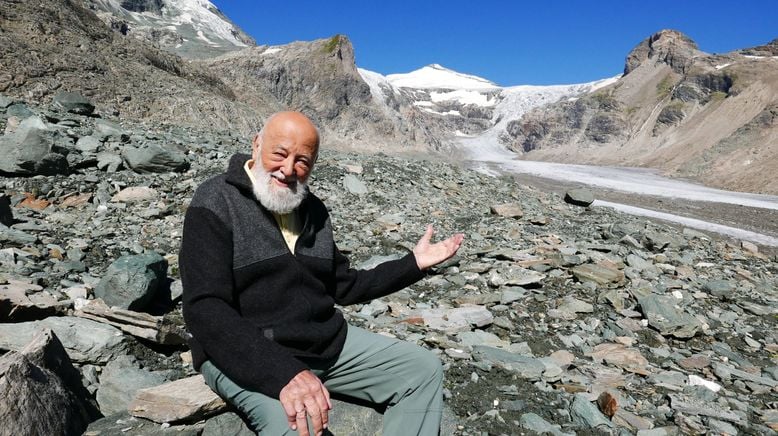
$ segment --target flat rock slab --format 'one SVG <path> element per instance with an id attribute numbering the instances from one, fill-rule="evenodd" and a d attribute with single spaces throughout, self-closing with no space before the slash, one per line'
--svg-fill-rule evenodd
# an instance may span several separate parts
<path id="1" fill-rule="evenodd" d="M 482 306 L 465 306 L 457 308 L 437 309 L 429 309 L 421 311 L 421 316 L 425 325 L 433 329 L 440 330 L 450 333 L 454 333 L 464 331 L 469 331 L 472 327 L 470 326 L 483 327 L 491 324 L 494 319 L 492 314 L 489 310 Z"/>
<path id="2" fill-rule="evenodd" d="M 134 416 L 148 419 L 158 423 L 191 422 L 197 421 L 203 418 L 227 410 L 227 404 L 206 385 L 202 376 L 198 375 L 178 380 L 158 386 L 139 390 L 129 407 L 130 413 Z"/>
<path id="3" fill-rule="evenodd" d="M 160 198 L 159 192 L 154 189 L 144 186 L 136 186 L 123 189 L 111 198 L 111 202 L 119 202 L 130 203 L 154 200 Z"/>
<path id="4" fill-rule="evenodd" d="M 741 423 L 745 421 L 742 417 L 733 411 L 720 408 L 716 402 L 705 402 L 680 394 L 668 394 L 671 401 L 671 406 L 674 411 L 692 415 L 700 415 L 714 418 L 736 423 Z"/>
<path id="5" fill-rule="evenodd" d="M 490 362 L 518 375 L 523 378 L 532 381 L 540 380 L 542 375 L 547 367 L 538 359 L 513 353 L 503 350 L 486 346 L 478 345 L 473 347 L 473 354 L 478 361 L 483 361 Z"/>
<path id="6" fill-rule="evenodd" d="M 610 283 L 618 283 L 624 280 L 624 273 L 620 270 L 607 267 L 596 264 L 583 264 L 575 267 L 571 269 L 572 274 L 581 281 L 592 281 L 603 286 Z"/>
<path id="7" fill-rule="evenodd" d="M 666 297 L 652 294 L 638 299 L 643 315 L 648 321 L 649 325 L 658 330 L 663 336 L 673 336 L 677 338 L 690 338 L 694 336 L 701 327 L 699 321 L 676 306 L 677 300 L 672 297 Z"/>
<path id="8" fill-rule="evenodd" d="M 107 416 L 91 423 L 83 434 L 83 436 L 147 436 L 155 435 L 188 436 L 200 436 L 203 432 L 205 424 L 200 422 L 187 425 L 176 425 L 168 426 L 145 419 L 132 416 L 126 411 Z M 210 433 L 211 436 L 220 435 L 245 436 L 256 434 L 252 432 L 246 434 L 240 433 Z"/>
<path id="9" fill-rule="evenodd" d="M 513 203 L 509 203 L 505 204 L 500 204 L 491 206 L 490 209 L 491 213 L 504 217 L 511 218 L 519 218 L 523 217 L 523 211 L 520 205 Z"/>
<path id="10" fill-rule="evenodd" d="M 9 324 L 0 324 L 0 349 L 16 351 L 25 346 L 42 328 L 50 328 L 56 335 L 62 343 L 70 359 L 75 362 L 84 363 L 104 364 L 119 355 L 123 354 L 126 347 L 125 339 L 121 331 L 111 326 L 94 321 L 75 317 L 50 317 L 43 320 Z"/>
<path id="11" fill-rule="evenodd" d="M 114 326 L 131 335 L 164 345 L 179 345 L 187 343 L 185 337 L 186 333 L 183 327 L 166 322 L 164 317 L 117 308 L 109 308 L 99 297 L 87 303 L 74 312 L 75 316 L 82 317 Z"/>
<path id="12" fill-rule="evenodd" d="M 15 280 L 9 280 L 7 284 L 0 285 L 0 319 L 17 322 L 18 321 L 41 319 L 59 312 L 64 312 L 68 307 L 72 306 L 72 302 L 68 301 L 59 301 L 54 296 L 43 290 L 40 286 Z"/>
<path id="13" fill-rule="evenodd" d="M 648 360 L 636 349 L 629 348 L 621 344 L 615 343 L 604 343 L 596 346 L 588 355 L 596 361 L 604 361 L 609 364 L 625 368 L 640 369 L 644 370 L 649 364 Z"/>
<path id="14" fill-rule="evenodd" d="M 368 193 L 368 189 L 364 182 L 359 178 L 352 174 L 345 174 L 343 181 L 343 186 L 346 190 L 352 194 L 357 195 L 362 195 Z"/>

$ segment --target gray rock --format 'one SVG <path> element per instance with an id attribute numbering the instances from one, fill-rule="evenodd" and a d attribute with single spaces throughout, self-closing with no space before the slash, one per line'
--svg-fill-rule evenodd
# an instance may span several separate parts
<path id="1" fill-rule="evenodd" d="M 741 423 L 745 422 L 745 415 L 731 410 L 725 409 L 717 402 L 705 402 L 680 394 L 669 394 L 672 409 L 676 412 L 692 415 L 700 415 L 720 419 L 731 422 L 737 423 Z"/>
<path id="2" fill-rule="evenodd" d="M 98 169 L 104 170 L 109 173 L 115 172 L 122 167 L 123 163 L 122 158 L 118 155 L 113 153 L 107 152 L 101 152 L 97 154 L 97 163 L 96 165 Z"/>
<path id="3" fill-rule="evenodd" d="M 379 256 L 373 256 L 363 262 L 356 265 L 356 268 L 364 270 L 372 269 L 381 264 L 388 261 L 400 259 L 404 256 L 400 254 L 391 254 L 393 255 Z"/>
<path id="4" fill-rule="evenodd" d="M 36 114 L 31 110 L 25 104 L 21 103 L 14 103 L 6 108 L 6 114 L 10 117 L 16 117 L 21 119 L 25 119 L 31 117 Z"/>
<path id="5" fill-rule="evenodd" d="M 735 285 L 731 282 L 727 280 L 713 280 L 706 282 L 703 286 L 703 290 L 704 290 L 712 295 L 717 297 L 722 298 L 729 296 L 733 291 L 735 289 Z"/>
<path id="6" fill-rule="evenodd" d="M 596 428 L 601 426 L 612 427 L 613 425 L 610 421 L 598 408 L 595 404 L 589 401 L 585 395 L 577 394 L 570 408 L 570 411 L 573 422 L 588 428 Z"/>
<path id="7" fill-rule="evenodd" d="M 145 148 L 125 147 L 122 153 L 122 157 L 129 168 L 138 173 L 151 173 L 182 172 L 187 170 L 190 166 L 184 154 L 176 150 L 158 145 L 154 144 Z"/>
<path id="8" fill-rule="evenodd" d="M 523 356 L 503 350 L 487 346 L 477 345 L 473 347 L 473 354 L 476 358 L 476 360 L 490 362 L 516 374 L 521 377 L 533 381 L 540 380 L 541 376 L 545 370 L 545 366 L 539 359 Z"/>
<path id="9" fill-rule="evenodd" d="M 7 243 L 11 243 L 21 245 L 32 244 L 37 241 L 37 237 L 33 235 L 27 233 L 16 229 L 7 227 L 4 225 L 0 224 L 0 242 Z"/>
<path id="10" fill-rule="evenodd" d="M 240 416 L 232 412 L 227 412 L 211 418 L 207 420 L 203 429 L 202 436 L 254 436 L 256 435 L 243 420 Z"/>
<path id="11" fill-rule="evenodd" d="M 584 207 L 588 207 L 594 202 L 594 198 L 593 194 L 590 190 L 583 188 L 578 188 L 576 189 L 572 189 L 567 191 L 564 198 L 564 201 L 571 204 Z"/>
<path id="12" fill-rule="evenodd" d="M 168 379 L 165 374 L 158 372 L 151 372 L 139 367 L 134 357 L 125 354 L 109 362 L 104 368 L 100 376 L 99 388 L 96 396 L 101 412 L 105 416 L 120 412 L 126 411 L 136 393 L 140 389 L 156 386 L 165 383 Z"/>
<path id="13" fill-rule="evenodd" d="M 6 96 L 0 95 L 0 109 L 5 109 L 12 105 L 14 101 Z"/>
<path id="14" fill-rule="evenodd" d="M 538 434 L 551 434 L 554 436 L 573 436 L 575 433 L 565 433 L 561 431 L 561 426 L 557 425 L 553 425 L 534 413 L 526 413 L 521 416 L 519 421 L 521 428 L 527 430 L 535 432 Z"/>
<path id="15" fill-rule="evenodd" d="M 104 364 L 120 355 L 125 354 L 126 346 L 125 339 L 120 330 L 108 325 L 86 319 L 74 317 L 50 317 L 43 320 L 8 324 L 0 324 L 0 350 L 18 351 L 31 341 L 42 328 L 49 328 L 54 332 L 64 347 L 72 361 L 79 363 L 87 363 Z"/>
<path id="16" fill-rule="evenodd" d="M 41 118 L 37 117 L 29 117 L 22 122 L 14 133 L 3 136 L 0 140 L 0 172 L 28 175 L 44 175 L 63 174 L 68 171 L 68 163 L 66 157 L 59 153 L 52 151 L 55 143 L 54 133 L 49 130 Z"/>
<path id="17" fill-rule="evenodd" d="M 585 264 L 583 265 L 579 265 L 571 269 L 572 274 L 581 281 L 590 281 L 602 285 L 606 285 L 610 283 L 618 283 L 624 281 L 624 272 L 617 269 L 610 268 L 595 264 Z"/>
<path id="18" fill-rule="evenodd" d="M 672 297 L 665 297 L 652 294 L 638 299 L 642 313 L 647 320 L 650 326 L 658 330 L 662 335 L 680 338 L 690 338 L 694 336 L 701 327 L 700 322 L 695 318 L 676 306 L 677 301 Z"/>
<path id="19" fill-rule="evenodd" d="M 103 142 L 110 139 L 125 142 L 129 140 L 129 135 L 120 125 L 106 120 L 97 120 L 95 123 L 95 130 L 92 135 L 97 137 L 101 141 Z"/>
<path id="20" fill-rule="evenodd" d="M 97 138 L 93 136 L 85 136 L 80 138 L 76 141 L 75 148 L 81 152 L 90 153 L 96 153 L 102 145 L 101 141 Z"/>
<path id="21" fill-rule="evenodd" d="M 90 400 L 88 393 L 81 383 L 79 374 L 71 363 L 61 343 L 51 330 L 43 330 L 38 332 L 19 350 L 0 357 L 0 414 L 3 418 L 2 433 L 12 435 L 32 434 L 41 435 L 58 435 L 81 434 L 90 422 L 99 416 L 98 410 Z"/>
<path id="22" fill-rule="evenodd" d="M 67 112 L 83 115 L 89 115 L 94 112 L 95 106 L 87 99 L 80 94 L 72 92 L 60 92 L 55 95 L 53 99 L 53 105 Z"/>
<path id="23" fill-rule="evenodd" d="M 737 436 L 739 433 L 735 426 L 727 422 L 712 418 L 708 418 L 708 425 L 713 434 L 735 436 Z"/>
<path id="24" fill-rule="evenodd" d="M 203 430 L 204 424 L 200 423 L 188 425 L 177 425 L 161 424 L 145 419 L 132 416 L 126 410 L 118 413 L 104 417 L 89 424 L 85 435 L 96 436 L 142 436 L 159 435 L 182 436 L 200 436 Z"/>
<path id="25" fill-rule="evenodd" d="M 359 178 L 352 174 L 346 174 L 343 179 L 343 187 L 349 192 L 356 195 L 362 195 L 367 193 L 368 189 L 364 182 Z"/>
<path id="26" fill-rule="evenodd" d="M 145 254 L 122 256 L 110 265 L 103 277 L 95 288 L 94 293 L 97 298 L 102 298 L 108 306 L 115 306 L 125 309 L 141 312 L 152 299 L 163 284 L 167 276 L 167 261 L 161 256 L 153 251 Z"/>

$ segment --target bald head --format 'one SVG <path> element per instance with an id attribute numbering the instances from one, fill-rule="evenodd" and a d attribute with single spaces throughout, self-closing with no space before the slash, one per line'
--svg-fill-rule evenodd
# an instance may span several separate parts
<path id="1" fill-rule="evenodd" d="M 265 124 L 259 132 L 254 136 L 254 150 L 256 153 L 257 143 L 260 145 L 281 137 L 287 137 L 307 146 L 313 148 L 314 153 L 318 153 L 319 139 L 319 135 L 318 130 L 308 117 L 300 112 L 288 111 L 274 113 L 266 120 Z"/>
<path id="2" fill-rule="evenodd" d="M 306 182 L 318 154 L 319 138 L 318 131 L 310 119 L 300 112 L 289 112 L 278 112 L 269 118 L 259 133 L 253 138 L 252 157 L 256 162 L 260 162 L 267 172 L 281 172 L 286 179 Z"/>

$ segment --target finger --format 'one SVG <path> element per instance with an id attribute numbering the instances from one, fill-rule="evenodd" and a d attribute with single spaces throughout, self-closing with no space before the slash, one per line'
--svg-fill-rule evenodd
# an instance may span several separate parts
<path id="1" fill-rule="evenodd" d="M 318 395 L 315 397 L 321 421 L 322 428 L 327 428 L 328 421 L 328 417 L 329 401 L 325 394 L 329 395 L 328 394 L 325 388 L 322 385 L 321 390 L 322 390 L 321 395 Z"/>
<path id="2" fill-rule="evenodd" d="M 296 413 L 294 405 L 290 401 L 281 400 L 282 407 L 284 408 L 285 413 L 287 416 L 288 424 L 292 430 L 296 430 Z"/>
<path id="3" fill-rule="evenodd" d="M 321 411 L 317 406 L 315 401 L 311 400 L 309 405 L 306 408 L 308 416 L 310 416 L 313 426 L 313 435 L 319 435 L 323 428 L 322 416 Z"/>
<path id="4" fill-rule="evenodd" d="M 298 432 L 299 436 L 309 436 L 309 432 L 307 422 L 306 415 L 306 411 L 302 410 L 296 414 L 296 425 Z"/>
<path id="5" fill-rule="evenodd" d="M 434 232 L 433 227 L 431 224 L 428 224 L 424 235 L 423 234 L 422 240 L 429 242 L 431 239 Z"/>
<path id="6" fill-rule="evenodd" d="M 324 385 L 322 385 L 322 390 L 326 399 L 327 405 L 327 410 L 331 410 L 332 409 L 332 405 L 330 395 L 328 391 Z"/>

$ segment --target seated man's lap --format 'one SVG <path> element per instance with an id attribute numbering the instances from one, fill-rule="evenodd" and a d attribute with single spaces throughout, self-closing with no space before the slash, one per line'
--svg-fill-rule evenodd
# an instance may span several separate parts
<path id="1" fill-rule="evenodd" d="M 324 364 L 311 364 L 311 371 L 322 379 L 328 390 L 333 393 L 391 407 L 408 392 L 427 382 L 431 379 L 442 378 L 441 362 L 433 353 L 417 345 L 371 332 L 349 325 L 344 349 L 335 361 Z M 209 361 L 202 364 L 201 371 L 207 384 L 227 401 L 247 415 L 258 431 L 266 431 L 270 434 L 282 434 L 289 429 L 285 413 L 279 401 L 260 393 L 244 389 L 232 381 Z"/>

